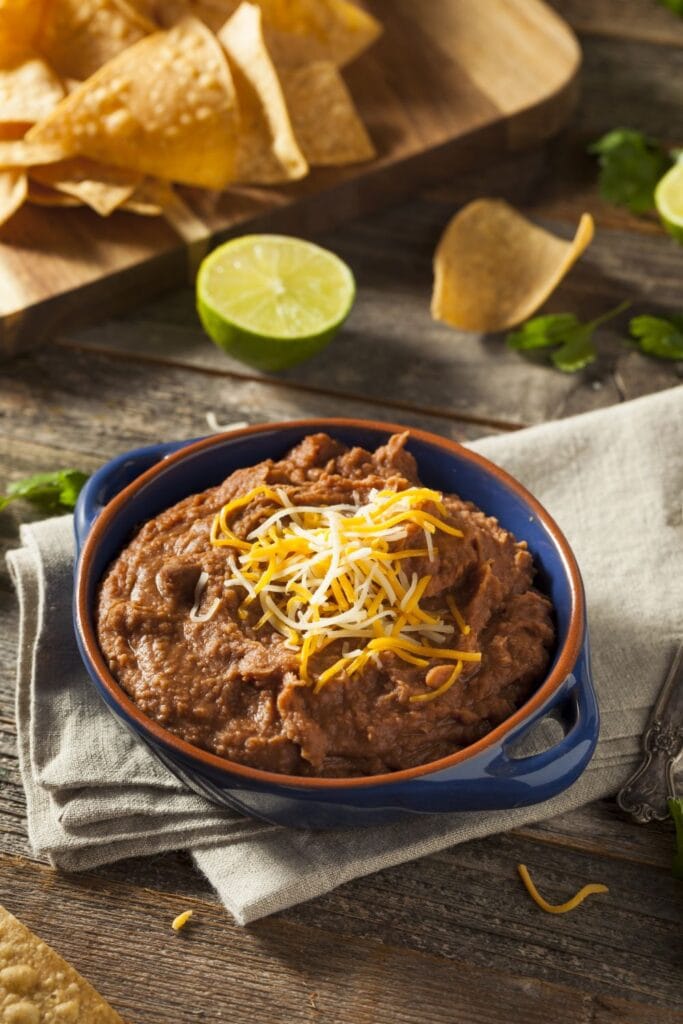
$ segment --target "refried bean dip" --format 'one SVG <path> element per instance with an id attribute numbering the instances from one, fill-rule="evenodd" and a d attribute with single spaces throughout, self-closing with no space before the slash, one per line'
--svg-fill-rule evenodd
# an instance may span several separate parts
<path id="1" fill-rule="evenodd" d="M 374 452 L 347 447 L 323 433 L 307 436 L 280 461 L 268 460 L 233 473 L 220 485 L 189 497 L 147 522 L 108 569 L 97 596 L 98 639 L 113 675 L 144 714 L 192 744 L 245 765 L 280 773 L 326 777 L 373 775 L 421 765 L 450 754 L 484 736 L 525 702 L 547 671 L 555 638 L 550 601 L 533 587 L 534 565 L 526 546 L 470 502 L 426 488 L 420 482 L 414 458 L 404 449 L 408 435 L 396 435 Z"/>

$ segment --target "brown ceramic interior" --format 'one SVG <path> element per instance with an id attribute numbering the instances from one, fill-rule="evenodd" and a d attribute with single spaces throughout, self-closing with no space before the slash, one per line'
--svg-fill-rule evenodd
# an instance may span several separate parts
<path id="1" fill-rule="evenodd" d="M 115 703 L 135 722 L 138 729 L 167 748 L 208 767 L 263 784 L 312 789 L 355 788 L 402 782 L 451 767 L 500 742 L 516 725 L 535 712 L 556 691 L 571 672 L 578 658 L 584 633 L 585 611 L 582 585 L 577 564 L 569 545 L 556 523 L 539 502 L 516 480 L 486 459 L 454 442 L 424 431 L 386 422 L 336 418 L 327 418 L 262 424 L 231 432 L 231 437 L 240 437 L 280 428 L 333 429 L 337 427 L 378 430 L 384 432 L 408 432 L 415 438 L 471 461 L 525 501 L 552 537 L 562 556 L 572 595 L 572 606 L 567 637 L 552 670 L 538 689 L 520 709 L 480 740 L 449 756 L 413 768 L 378 775 L 348 778 L 315 778 L 279 774 L 252 768 L 215 755 L 188 743 L 143 715 L 110 673 L 98 644 L 86 598 L 93 554 L 99 541 L 118 512 L 138 489 L 154 478 L 159 471 L 184 459 L 187 455 L 220 442 L 224 436 L 219 434 L 196 442 L 163 460 L 142 474 L 111 501 L 98 516 L 83 546 L 77 576 L 77 622 L 85 648 L 92 663 L 96 667 L 101 683 Z"/>

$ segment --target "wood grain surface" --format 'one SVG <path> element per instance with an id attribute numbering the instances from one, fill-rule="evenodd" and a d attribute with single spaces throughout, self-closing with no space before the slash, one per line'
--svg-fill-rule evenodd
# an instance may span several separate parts
<path id="1" fill-rule="evenodd" d="M 550 137 L 564 124 L 574 104 L 580 51 L 569 27 L 541 0 L 488 0 L 481 6 L 466 0 L 445 0 L 416 6 L 413 0 L 373 0 L 367 6 L 384 22 L 384 34 L 372 48 L 344 72 L 379 156 L 369 163 L 339 168 L 317 168 L 302 181 L 279 187 L 230 189 L 222 194 L 186 188 L 182 195 L 207 228 L 188 248 L 162 218 L 142 218 L 120 212 L 105 220 L 88 210 L 24 207 L 0 232 L 0 353 L 11 353 L 50 337 L 57 323 L 72 323 L 136 305 L 140 294 L 153 294 L 185 280 L 212 235 L 222 237 L 249 229 L 316 233 L 408 195 L 417 187 L 463 168 L 498 160 L 503 153 Z"/>
<path id="2" fill-rule="evenodd" d="M 624 819 L 613 801 L 603 801 L 535 825 L 465 845 L 345 885 L 326 896 L 243 929 L 237 928 L 183 853 L 125 862 L 83 875 L 63 875 L 36 861 L 27 846 L 12 702 L 18 616 L 10 582 L 3 570 L 0 580 L 0 900 L 74 963 L 132 1024 L 278 1024 L 282 1021 L 322 1024 L 547 1024 L 682 1024 L 681 890 L 669 873 L 674 837 L 670 822 L 640 827 Z M 221 420 L 269 420 L 302 414 L 367 415 L 419 424 L 451 437 L 467 439 L 608 405 L 682 383 L 683 365 L 647 359 L 623 344 L 625 317 L 599 334 L 600 360 L 582 374 L 567 376 L 506 351 L 499 338 L 464 335 L 431 322 L 428 311 L 431 253 L 442 226 L 457 207 L 478 194 L 504 194 L 540 222 L 569 235 L 584 208 L 596 216 L 597 239 L 551 301 L 550 308 L 590 315 L 630 297 L 635 312 L 680 310 L 683 251 L 652 219 L 635 217 L 600 200 L 586 142 L 619 123 L 662 134 L 681 145 L 681 22 L 654 0 L 556 0 L 555 7 L 579 29 L 584 55 L 583 99 L 569 130 L 548 146 L 499 160 L 486 171 L 451 176 L 392 210 L 354 222 L 322 237 L 352 264 L 360 284 L 357 305 L 344 332 L 324 355 L 277 378 L 252 373 L 215 350 L 198 329 L 189 288 L 143 303 L 127 316 L 78 331 L 55 329 L 52 345 L 5 362 L 0 373 L 0 483 L 67 463 L 89 470 L 132 444 L 203 433 L 209 410 Z M 544 914 L 528 899 L 515 873 L 516 863 L 526 862 L 544 895 L 559 902 L 587 881 L 605 881 L 611 891 L 562 918 Z M 19 523 L 34 515 L 25 505 L 0 514 L 0 553 L 17 544 Z M 177 936 L 169 930 L 172 917 L 187 907 L 195 910 L 190 928 Z"/>

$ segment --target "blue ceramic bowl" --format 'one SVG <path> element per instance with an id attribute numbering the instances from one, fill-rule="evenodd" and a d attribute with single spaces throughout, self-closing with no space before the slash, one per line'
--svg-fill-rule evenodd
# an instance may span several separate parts
<path id="1" fill-rule="evenodd" d="M 326 431 L 347 444 L 373 449 L 406 427 L 370 421 L 322 419 L 260 425 L 195 441 L 170 442 L 132 451 L 103 466 L 87 483 L 76 506 L 75 523 L 78 552 L 74 611 L 75 631 L 81 655 L 95 686 L 109 707 L 186 786 L 219 804 L 268 821 L 290 826 L 320 828 L 383 823 L 414 814 L 510 808 L 548 800 L 574 782 L 589 762 L 598 739 L 599 715 L 591 679 L 584 593 L 578 567 L 565 538 L 547 512 L 518 482 L 484 458 L 436 435 L 412 429 L 407 447 L 416 458 L 425 485 L 470 499 L 529 545 L 538 569 L 537 584 L 552 599 L 556 612 L 557 648 L 548 675 L 525 705 L 481 740 L 450 756 L 415 768 L 378 776 L 346 779 L 301 778 L 257 770 L 222 758 L 192 746 L 143 715 L 111 675 L 97 643 L 94 616 L 96 590 L 103 573 L 139 525 L 185 497 L 221 482 L 232 471 L 270 457 L 277 459 L 310 432 Z M 515 758 L 513 748 L 535 723 L 551 714 L 563 723 L 563 738 L 543 753 Z"/>

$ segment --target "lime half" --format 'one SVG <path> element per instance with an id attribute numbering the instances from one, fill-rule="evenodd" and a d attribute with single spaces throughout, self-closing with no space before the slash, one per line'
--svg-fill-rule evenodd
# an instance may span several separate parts
<path id="1" fill-rule="evenodd" d="M 678 162 L 663 176 L 656 187 L 654 197 L 657 210 L 664 226 L 679 242 L 683 243 L 683 159 L 679 158 Z"/>
<path id="2" fill-rule="evenodd" d="M 202 324 L 214 342 L 232 356 L 260 370 L 275 371 L 293 366 L 324 348 L 349 314 L 355 297 L 355 282 L 349 267 L 334 254 L 310 242 L 288 236 L 268 235 L 247 235 L 229 241 L 215 249 L 202 262 L 198 273 L 196 290 L 198 311 Z"/>

